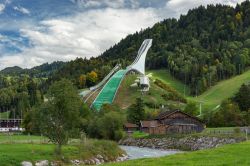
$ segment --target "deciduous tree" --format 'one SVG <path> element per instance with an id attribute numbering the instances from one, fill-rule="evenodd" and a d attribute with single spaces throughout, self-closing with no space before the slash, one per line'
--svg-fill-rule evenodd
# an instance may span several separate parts
<path id="1" fill-rule="evenodd" d="M 79 124 L 80 110 L 81 102 L 76 89 L 69 80 L 63 79 L 63 80 L 53 83 L 49 89 L 47 97 L 48 97 L 48 101 L 41 105 L 39 112 L 40 121 L 40 126 L 42 134 L 48 137 L 52 143 L 58 144 L 57 145 L 56 153 L 61 154 L 61 146 L 67 143 L 69 138 L 74 130 L 77 128 Z"/>

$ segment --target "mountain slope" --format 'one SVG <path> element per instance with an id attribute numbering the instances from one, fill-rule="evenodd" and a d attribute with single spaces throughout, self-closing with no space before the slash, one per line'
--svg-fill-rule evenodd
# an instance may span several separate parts
<path id="1" fill-rule="evenodd" d="M 80 75 L 92 71 L 97 71 L 100 81 L 105 75 L 105 71 L 111 68 L 117 63 L 121 63 L 124 67 L 132 62 L 136 56 L 140 45 L 145 38 L 153 38 L 153 44 L 147 55 L 146 62 L 147 69 L 158 69 L 167 68 L 172 76 L 189 86 L 191 95 L 195 95 L 200 94 L 205 91 L 210 87 L 220 81 L 242 73 L 250 64 L 250 2 L 246 1 L 234 8 L 229 6 L 221 5 L 208 5 L 206 8 L 202 6 L 189 11 L 186 15 L 182 15 L 179 20 L 173 19 L 168 19 L 156 24 L 152 27 L 128 36 L 106 51 L 101 56 L 88 60 L 79 58 L 66 64 L 62 69 L 52 76 L 50 80 L 56 80 L 62 77 L 73 79 L 76 84 Z"/>
<path id="2" fill-rule="evenodd" d="M 36 66 L 30 69 L 23 69 L 17 66 L 12 67 L 8 67 L 0 71 L 0 74 L 9 75 L 15 76 L 13 75 L 27 74 L 33 77 L 47 77 L 56 71 L 62 68 L 65 63 L 66 62 L 57 61 L 50 64 L 46 63 L 42 64 L 43 65 Z"/>
<path id="3" fill-rule="evenodd" d="M 203 103 L 211 108 L 215 107 L 220 104 L 222 100 L 232 97 L 238 90 L 243 83 L 249 83 L 250 81 L 250 69 L 242 74 L 226 80 L 224 80 L 218 83 L 214 86 L 209 89 L 197 97 L 198 98 L 193 97 L 192 99 L 198 101 L 202 101 Z"/>
<path id="4" fill-rule="evenodd" d="M 23 69 L 21 67 L 17 66 L 12 66 L 14 67 L 8 67 L 0 71 L 1 74 L 19 74 Z"/>
<path id="5" fill-rule="evenodd" d="M 186 94 L 188 99 L 191 100 L 198 102 L 202 102 L 203 108 L 206 109 L 213 109 L 218 105 L 220 104 L 222 100 L 232 97 L 237 91 L 243 83 L 247 83 L 250 82 L 250 70 L 247 70 L 247 71 L 240 75 L 219 82 L 200 95 L 196 97 L 192 97 L 192 96 Z M 152 77 L 155 79 L 157 78 L 162 80 L 164 82 L 174 88 L 178 91 L 183 94 L 183 90 L 185 85 L 180 83 L 180 82 L 172 77 L 170 77 L 168 71 L 166 70 L 155 70 L 149 72 L 152 73 Z"/>

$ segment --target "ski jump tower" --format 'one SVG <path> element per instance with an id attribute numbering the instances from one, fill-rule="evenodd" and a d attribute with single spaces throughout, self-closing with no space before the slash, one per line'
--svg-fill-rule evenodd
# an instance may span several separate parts
<path id="1" fill-rule="evenodd" d="M 152 45 L 152 39 L 148 39 L 144 40 L 139 50 L 136 58 L 134 62 L 129 66 L 127 68 L 128 71 L 133 70 L 137 71 L 138 72 L 143 75 L 145 75 L 145 61 L 147 53 L 149 49 Z"/>
<path id="2" fill-rule="evenodd" d="M 99 86 L 98 84 L 98 87 L 102 88 L 92 104 L 91 107 L 99 111 L 102 105 L 106 103 L 107 103 L 111 104 L 113 101 L 115 97 L 121 82 L 126 74 L 130 71 L 135 71 L 139 73 L 140 73 L 140 84 L 142 85 L 146 85 L 146 92 L 149 88 L 149 81 L 148 77 L 145 76 L 145 61 L 147 53 L 149 49 L 152 45 L 152 39 L 147 39 L 145 40 L 144 40 L 139 50 L 136 58 L 132 64 L 128 66 L 125 70 L 121 69 L 120 70 L 116 67 L 115 69 L 119 71 L 114 72 L 114 68 L 107 76 L 109 76 L 109 78 L 105 77 L 106 81 L 102 81 L 100 82 L 105 85 L 103 86 Z M 90 90 L 95 89 L 95 91 L 98 89 L 94 88 L 90 88 Z"/>

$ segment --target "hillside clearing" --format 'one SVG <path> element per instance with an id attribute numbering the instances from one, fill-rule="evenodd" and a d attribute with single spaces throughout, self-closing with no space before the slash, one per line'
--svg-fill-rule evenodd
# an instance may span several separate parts
<path id="1" fill-rule="evenodd" d="M 220 82 L 215 85 L 202 94 L 196 97 L 188 96 L 186 97 L 190 100 L 198 102 L 202 102 L 203 108 L 208 109 L 210 110 L 215 108 L 217 106 L 225 99 L 229 98 L 234 95 L 243 83 L 246 83 L 250 81 L 250 69 L 242 74 L 231 78 Z M 159 79 L 168 84 L 174 88 L 181 93 L 184 94 L 184 88 L 187 90 L 185 95 L 189 94 L 189 88 L 182 83 L 171 76 L 167 70 L 150 70 L 152 71 L 148 71 L 148 73 L 152 73 L 152 78 L 155 79 Z"/>
<path id="2" fill-rule="evenodd" d="M 137 79 L 138 75 L 137 75 L 130 74 L 126 75 L 121 84 L 118 90 L 118 92 L 115 98 L 114 103 L 115 104 L 119 106 L 120 106 L 121 109 L 126 109 L 132 104 L 135 102 L 136 98 L 141 97 L 142 97 L 145 103 L 150 103 L 152 108 L 147 108 L 147 110 L 154 110 L 158 109 L 160 105 L 169 105 L 169 104 L 173 105 L 177 105 L 181 107 L 183 107 L 183 103 L 174 101 L 167 101 L 161 96 L 167 93 L 169 93 L 168 92 L 158 86 L 154 84 L 152 80 L 150 82 L 150 88 L 149 92 L 146 92 L 142 93 L 137 86 L 133 87 L 130 86 L 133 84 L 134 84 L 136 79 Z"/>

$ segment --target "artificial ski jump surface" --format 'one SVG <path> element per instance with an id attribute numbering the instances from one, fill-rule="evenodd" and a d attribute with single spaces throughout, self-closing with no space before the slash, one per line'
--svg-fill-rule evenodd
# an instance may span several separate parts
<path id="1" fill-rule="evenodd" d="M 134 70 L 138 72 L 143 75 L 145 75 L 145 61 L 146 55 L 148 51 L 152 44 L 152 39 L 148 39 L 144 40 L 139 50 L 136 58 L 134 62 L 129 66 L 125 69 L 118 70 L 115 74 L 113 74 L 103 87 L 102 89 L 92 104 L 91 107 L 98 111 L 101 109 L 102 105 L 106 103 L 110 104 L 113 102 L 119 87 L 123 79 L 127 72 Z"/>

